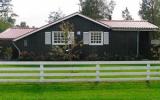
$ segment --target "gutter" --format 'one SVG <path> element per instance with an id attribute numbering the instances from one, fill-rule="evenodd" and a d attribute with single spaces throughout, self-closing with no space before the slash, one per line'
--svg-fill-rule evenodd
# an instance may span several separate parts
<path id="1" fill-rule="evenodd" d="M 18 55 L 19 53 L 18 57 L 19 57 L 21 52 L 17 45 L 13 42 L 12 43 L 17 50 L 18 50 Z"/>
<path id="2" fill-rule="evenodd" d="M 152 28 L 148 29 L 143 29 L 131 28 L 112 28 L 112 30 L 117 31 L 146 31 L 153 32 L 160 31 L 159 29 Z"/>

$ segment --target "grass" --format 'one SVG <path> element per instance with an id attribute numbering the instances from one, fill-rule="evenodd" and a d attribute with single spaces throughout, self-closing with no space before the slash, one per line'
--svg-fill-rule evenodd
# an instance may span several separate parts
<path id="1" fill-rule="evenodd" d="M 149 85 L 144 82 L 140 83 L 64 83 L 44 84 L 0 84 L 0 100 L 159 100 L 160 96 L 160 82 L 151 82 L 150 85 Z"/>

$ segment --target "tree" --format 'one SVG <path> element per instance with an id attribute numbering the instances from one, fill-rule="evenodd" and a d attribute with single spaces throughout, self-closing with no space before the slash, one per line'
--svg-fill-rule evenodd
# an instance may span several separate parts
<path id="1" fill-rule="evenodd" d="M 13 13 L 12 8 L 11 0 L 0 0 L 0 32 L 1 32 L 10 27 L 14 25 L 15 21 L 15 18 L 13 18 L 17 16 L 17 14 Z"/>
<path id="2" fill-rule="evenodd" d="M 27 22 L 21 22 L 20 25 L 20 27 L 24 28 L 28 27 L 26 23 Z"/>
<path id="3" fill-rule="evenodd" d="M 68 41 L 72 40 L 73 41 L 71 38 L 70 32 L 74 31 L 73 30 L 73 25 L 68 22 L 62 22 L 62 23 L 59 28 L 61 29 L 61 30 L 64 34 L 64 36 L 60 39 L 64 40 L 64 44 L 66 45 L 62 46 L 54 46 L 51 50 L 51 52 L 49 52 L 49 57 L 50 55 L 51 60 L 72 60 L 71 54 L 71 50 L 72 46 L 70 45 Z"/>
<path id="4" fill-rule="evenodd" d="M 81 50 L 83 49 L 81 49 L 83 46 L 83 42 L 81 41 L 77 41 L 75 37 L 74 36 L 74 28 L 73 24 L 72 24 L 69 22 L 62 22 L 60 25 L 60 29 L 64 34 L 64 35 L 61 39 L 65 41 L 64 43 L 66 44 L 62 46 L 54 46 L 49 53 L 49 59 L 52 60 L 65 60 L 69 61 L 78 60 L 80 59 Z"/>
<path id="5" fill-rule="evenodd" d="M 11 24 L 2 19 L 0 19 L 0 32 L 2 32 L 8 28 L 12 26 Z"/>
<path id="6" fill-rule="evenodd" d="M 74 37 L 73 39 L 72 36 L 71 31 L 72 33 L 74 29 L 73 24 L 72 24 L 68 22 L 62 22 L 61 26 L 60 24 L 60 29 L 63 31 L 64 35 L 65 44 L 64 48 L 66 52 L 66 54 L 67 54 L 70 61 L 72 60 L 74 55 L 72 51 L 75 45 L 74 41 Z"/>
<path id="7" fill-rule="evenodd" d="M 6 47 L 3 53 L 5 54 L 3 54 L 5 59 L 7 60 L 11 60 L 12 56 L 12 53 L 13 51 L 11 47 L 7 47 L 7 49 Z"/>
<path id="8" fill-rule="evenodd" d="M 123 12 L 122 10 L 122 16 L 124 20 L 133 20 L 132 16 L 131 16 L 129 11 L 127 7 L 126 8 Z"/>
<path id="9" fill-rule="evenodd" d="M 139 15 L 140 15 L 142 19 L 149 21 L 149 22 L 158 26 L 160 26 L 160 0 L 142 0 L 142 4 L 140 4 L 140 6 Z M 159 52 L 155 49 L 157 49 L 157 47 L 153 47 L 152 49 L 151 47 L 151 55 L 152 57 L 150 58 L 154 58 L 159 56 Z M 160 33 L 158 32 L 152 32 L 152 34 L 150 34 L 150 38 L 153 39 L 160 39 Z"/>
<path id="10" fill-rule="evenodd" d="M 8 22 L 13 25 L 14 25 L 15 21 L 15 18 L 13 18 L 18 16 L 18 15 L 14 13 L 13 14 L 11 1 L 13 0 L 0 0 L 0 18 Z"/>
<path id="11" fill-rule="evenodd" d="M 109 2 L 108 2 L 105 0 L 80 0 L 80 5 L 81 11 L 80 11 L 82 14 L 94 19 L 101 19 L 106 18 L 111 19 L 112 14 L 115 6 L 115 2 L 112 0 Z"/>
<path id="12" fill-rule="evenodd" d="M 8 17 L 8 14 L 11 10 L 11 3 L 10 5 L 11 0 L 0 0 L 0 16 L 6 18 Z"/>
<path id="13" fill-rule="evenodd" d="M 160 7 L 160 0 L 142 0 L 142 4 L 140 6 L 139 15 L 140 15 L 142 19 L 146 20 L 156 25 L 160 26 L 160 9 L 159 11 Z"/>
<path id="14" fill-rule="evenodd" d="M 61 10 L 59 9 L 58 11 L 54 11 L 50 13 L 48 19 L 48 23 L 50 23 L 58 20 L 64 17 L 65 16 Z"/>
<path id="15" fill-rule="evenodd" d="M 101 13 L 102 16 L 103 14 L 103 18 L 107 18 L 111 20 L 112 19 L 112 15 L 115 7 L 116 5 L 115 1 L 111 0 L 112 1 L 108 2 L 104 0 L 104 3 L 103 1 L 100 7 L 101 11 L 100 9 Z"/>
<path id="16" fill-rule="evenodd" d="M 140 6 L 139 15 L 140 15 L 142 19 L 147 20 L 149 22 L 158 26 L 160 26 L 160 0 L 142 0 L 142 4 L 140 4 Z M 160 34 L 155 32 L 153 33 L 155 34 L 151 34 L 151 38 L 156 39 L 158 39 L 160 36 Z"/>

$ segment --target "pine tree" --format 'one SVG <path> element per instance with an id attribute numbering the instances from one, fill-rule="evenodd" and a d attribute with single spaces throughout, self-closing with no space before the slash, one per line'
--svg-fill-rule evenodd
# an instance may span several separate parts
<path id="1" fill-rule="evenodd" d="M 13 0 L 0 0 L 0 19 L 7 22 L 7 23 L 11 23 L 9 24 L 14 25 L 15 21 L 16 21 L 14 17 L 17 17 L 18 15 L 14 13 L 13 14 L 12 7 L 11 1 Z"/>
<path id="2" fill-rule="evenodd" d="M 147 20 L 149 22 L 158 26 L 160 26 L 160 0 L 142 0 L 142 4 L 140 6 L 139 14 L 143 20 Z M 153 35 L 152 33 L 151 38 L 156 39 L 160 38 L 160 34 L 158 33 L 154 34 Z"/>
<path id="3" fill-rule="evenodd" d="M 123 12 L 122 10 L 122 16 L 124 20 L 133 20 L 132 16 L 131 16 L 129 11 L 127 7 L 126 8 Z"/>
<path id="4" fill-rule="evenodd" d="M 140 15 L 142 19 L 146 20 L 156 25 L 160 26 L 160 9 L 159 11 L 160 7 L 160 0 L 142 0 L 142 4 L 140 6 L 139 15 Z"/>
<path id="5" fill-rule="evenodd" d="M 107 18 L 109 19 L 112 15 L 115 5 L 115 2 L 112 0 L 108 3 L 106 0 L 80 0 L 81 14 L 82 12 L 82 14 L 94 19 L 100 19 Z"/>
<path id="6" fill-rule="evenodd" d="M 50 23 L 58 20 L 64 17 L 64 16 L 63 12 L 59 9 L 58 11 L 54 11 L 50 13 L 48 19 L 48 23 Z"/>

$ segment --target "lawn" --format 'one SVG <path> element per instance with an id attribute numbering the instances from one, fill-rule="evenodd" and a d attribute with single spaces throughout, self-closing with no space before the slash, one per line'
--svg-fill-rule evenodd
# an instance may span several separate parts
<path id="1" fill-rule="evenodd" d="M 145 82 L 137 83 L 63 83 L 43 84 L 12 84 L 14 83 L 10 84 L 3 83 L 5 84 L 0 84 L 0 100 L 159 100 L 160 98 L 160 82 L 151 82 L 150 84 L 146 84 Z"/>

